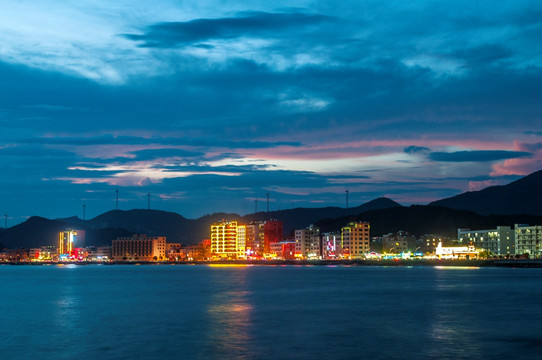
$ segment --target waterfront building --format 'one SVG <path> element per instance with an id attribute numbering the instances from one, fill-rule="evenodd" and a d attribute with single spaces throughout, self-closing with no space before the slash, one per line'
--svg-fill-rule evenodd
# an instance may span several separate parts
<path id="1" fill-rule="evenodd" d="M 323 234 L 321 238 L 322 240 L 321 251 L 321 255 L 323 259 L 336 259 L 342 254 L 341 241 L 340 242 L 341 237 L 339 232 L 329 232 Z"/>
<path id="2" fill-rule="evenodd" d="M 167 243 L 166 246 L 166 258 L 171 261 L 179 261 L 181 258 L 181 244 L 179 243 Z"/>
<path id="3" fill-rule="evenodd" d="M 66 230 L 59 232 L 58 238 L 59 240 L 58 245 L 58 255 L 65 255 L 70 256 L 75 247 L 80 247 L 84 245 L 85 235 L 85 230 Z"/>
<path id="4" fill-rule="evenodd" d="M 440 259 L 477 259 L 478 255 L 481 250 L 476 248 L 472 245 L 464 246 L 453 246 L 443 247 L 441 242 L 439 242 L 437 247 L 435 251 L 435 255 Z"/>
<path id="5" fill-rule="evenodd" d="M 245 245 L 247 252 L 248 257 L 262 257 L 264 252 L 264 238 L 265 230 L 264 232 L 265 222 L 263 221 L 253 221 L 246 225 Z"/>
<path id="6" fill-rule="evenodd" d="M 321 258 L 320 251 L 320 228 L 311 225 L 304 229 L 299 230 L 295 230 L 296 256 L 300 258 L 307 259 L 314 259 Z"/>
<path id="7" fill-rule="evenodd" d="M 270 253 L 270 244 L 282 241 L 283 235 L 283 225 L 282 221 L 274 220 L 269 220 L 264 222 L 264 229 L 263 227 L 264 233 L 264 254 Z"/>
<path id="8" fill-rule="evenodd" d="M 521 224 L 515 224 L 515 240 L 516 254 L 522 255 L 525 254 L 529 254 L 529 257 L 534 258 L 538 258 L 542 257 L 542 225 L 538 225 L 532 226 Z"/>
<path id="9" fill-rule="evenodd" d="M 270 243 L 282 241 L 283 233 L 283 222 L 276 220 L 267 220 L 265 221 L 253 221 L 246 225 L 245 242 L 246 249 L 250 257 L 263 257 L 271 253 Z"/>
<path id="10" fill-rule="evenodd" d="M 515 254 L 515 241 L 514 230 L 507 226 L 497 226 L 497 229 L 485 230 L 473 230 L 462 228 L 457 229 L 457 237 L 460 243 L 466 245 L 470 244 L 491 254 L 498 255 L 511 255 Z"/>
<path id="11" fill-rule="evenodd" d="M 34 248 L 29 250 L 29 257 L 30 261 L 54 261 L 58 260 L 58 249 L 54 246 L 43 246 L 39 248 Z"/>
<path id="12" fill-rule="evenodd" d="M 163 261 L 166 257 L 166 238 L 157 236 L 153 237 L 148 236 L 145 234 L 137 234 L 130 237 L 120 237 L 112 241 L 112 257 L 114 261 Z"/>
<path id="13" fill-rule="evenodd" d="M 237 221 L 227 221 L 223 221 L 214 223 L 211 226 L 211 253 L 221 258 L 225 258 L 234 259 L 238 257 L 237 241 L 238 225 Z"/>
<path id="14" fill-rule="evenodd" d="M 96 247 L 95 255 L 96 256 L 92 258 L 92 260 L 99 261 L 109 261 L 111 258 L 111 247 L 109 246 L 98 246 L 100 247 Z"/>
<path id="15" fill-rule="evenodd" d="M 364 258 L 366 254 L 370 252 L 370 224 L 367 222 L 351 222 L 341 228 L 341 246 L 343 249 L 343 257 L 348 258 L 357 259 Z"/>
<path id="16" fill-rule="evenodd" d="M 247 231 L 247 226 L 245 225 L 238 225 L 237 230 L 236 248 L 237 250 L 237 259 L 246 259 L 247 255 L 246 250 L 246 245 L 247 237 L 246 239 Z"/>
<path id="17" fill-rule="evenodd" d="M 271 242 L 270 247 L 271 254 L 273 258 L 288 260 L 292 260 L 295 259 L 296 249 L 296 241 L 283 241 L 279 242 Z"/>
<path id="18" fill-rule="evenodd" d="M 404 231 L 400 231 L 395 234 L 391 233 L 382 236 L 382 252 L 399 254 L 400 253 L 417 252 L 415 251 L 420 249 L 416 245 L 416 238 L 409 235 L 409 233 Z"/>

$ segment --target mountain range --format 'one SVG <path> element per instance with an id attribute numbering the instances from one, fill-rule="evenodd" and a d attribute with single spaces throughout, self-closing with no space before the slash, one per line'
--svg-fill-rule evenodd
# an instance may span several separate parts
<path id="1" fill-rule="evenodd" d="M 362 220 L 371 222 L 371 235 L 375 236 L 401 230 L 420 235 L 427 234 L 436 234 L 453 237 L 458 227 L 465 227 L 474 229 L 491 228 L 500 225 L 511 225 L 517 223 L 542 224 L 542 170 L 506 185 L 489 187 L 479 191 L 469 192 L 423 205 L 403 206 L 388 198 L 379 198 L 356 207 L 348 208 L 331 207 L 317 208 L 299 208 L 268 212 L 260 212 L 243 216 L 237 214 L 219 213 L 206 215 L 196 219 L 188 219 L 176 213 L 157 210 L 112 210 L 87 221 L 76 217 L 52 220 L 40 217 L 32 217 L 22 223 L 7 229 L 0 229 L 0 243 L 9 248 L 34 247 L 45 245 L 57 245 L 58 232 L 67 229 L 86 230 L 85 246 L 109 245 L 114 238 L 140 233 L 156 236 L 166 236 L 168 242 L 179 242 L 184 245 L 195 244 L 208 237 L 210 225 L 214 222 L 225 219 L 247 223 L 254 220 L 264 220 L 275 219 L 283 222 L 285 236 L 289 236 L 293 230 L 304 228 L 311 224 L 321 227 L 322 231 L 335 231 L 349 221 Z"/>

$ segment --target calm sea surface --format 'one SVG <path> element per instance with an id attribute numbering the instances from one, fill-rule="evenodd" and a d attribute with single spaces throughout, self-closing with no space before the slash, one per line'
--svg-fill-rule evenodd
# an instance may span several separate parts
<path id="1" fill-rule="evenodd" d="M 228 267 L 168 265 L 155 266 L 55 265 L 49 266 L 0 266 L 0 359 L 364 359 L 455 359 L 542 358 L 542 269 L 307 266 L 260 266 Z"/>

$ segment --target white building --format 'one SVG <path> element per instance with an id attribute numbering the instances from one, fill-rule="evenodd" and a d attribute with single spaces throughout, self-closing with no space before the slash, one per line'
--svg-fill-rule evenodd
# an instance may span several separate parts
<path id="1" fill-rule="evenodd" d="M 515 224 L 515 241 L 516 253 L 521 255 L 527 253 L 532 258 L 538 258 L 542 256 L 542 225 L 538 225 L 532 226 L 520 224 Z"/>
<path id="2" fill-rule="evenodd" d="M 305 229 L 295 230 L 296 256 L 306 259 L 314 259 L 321 258 L 320 245 L 320 229 L 311 225 Z"/>
<path id="3" fill-rule="evenodd" d="M 458 239 L 461 244 L 467 245 L 471 244 L 478 248 L 488 252 L 488 253 L 496 255 L 511 255 L 515 254 L 515 242 L 514 231 L 508 226 L 497 226 L 497 229 L 487 230 L 474 230 L 459 228 L 458 231 Z"/>
<path id="4" fill-rule="evenodd" d="M 439 242 L 437 247 L 435 251 L 436 256 L 440 259 L 474 259 L 478 257 L 480 250 L 475 248 L 473 245 L 463 246 L 443 247 L 441 242 Z"/>

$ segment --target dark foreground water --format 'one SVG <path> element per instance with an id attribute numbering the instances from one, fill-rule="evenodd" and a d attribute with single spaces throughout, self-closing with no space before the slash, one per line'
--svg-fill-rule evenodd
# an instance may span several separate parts
<path id="1" fill-rule="evenodd" d="M 542 354 L 542 269 L 398 267 L 260 266 L 233 267 L 189 266 L 72 266 L 0 266 L 0 359 L 343 359 L 461 359 L 540 358 Z"/>

